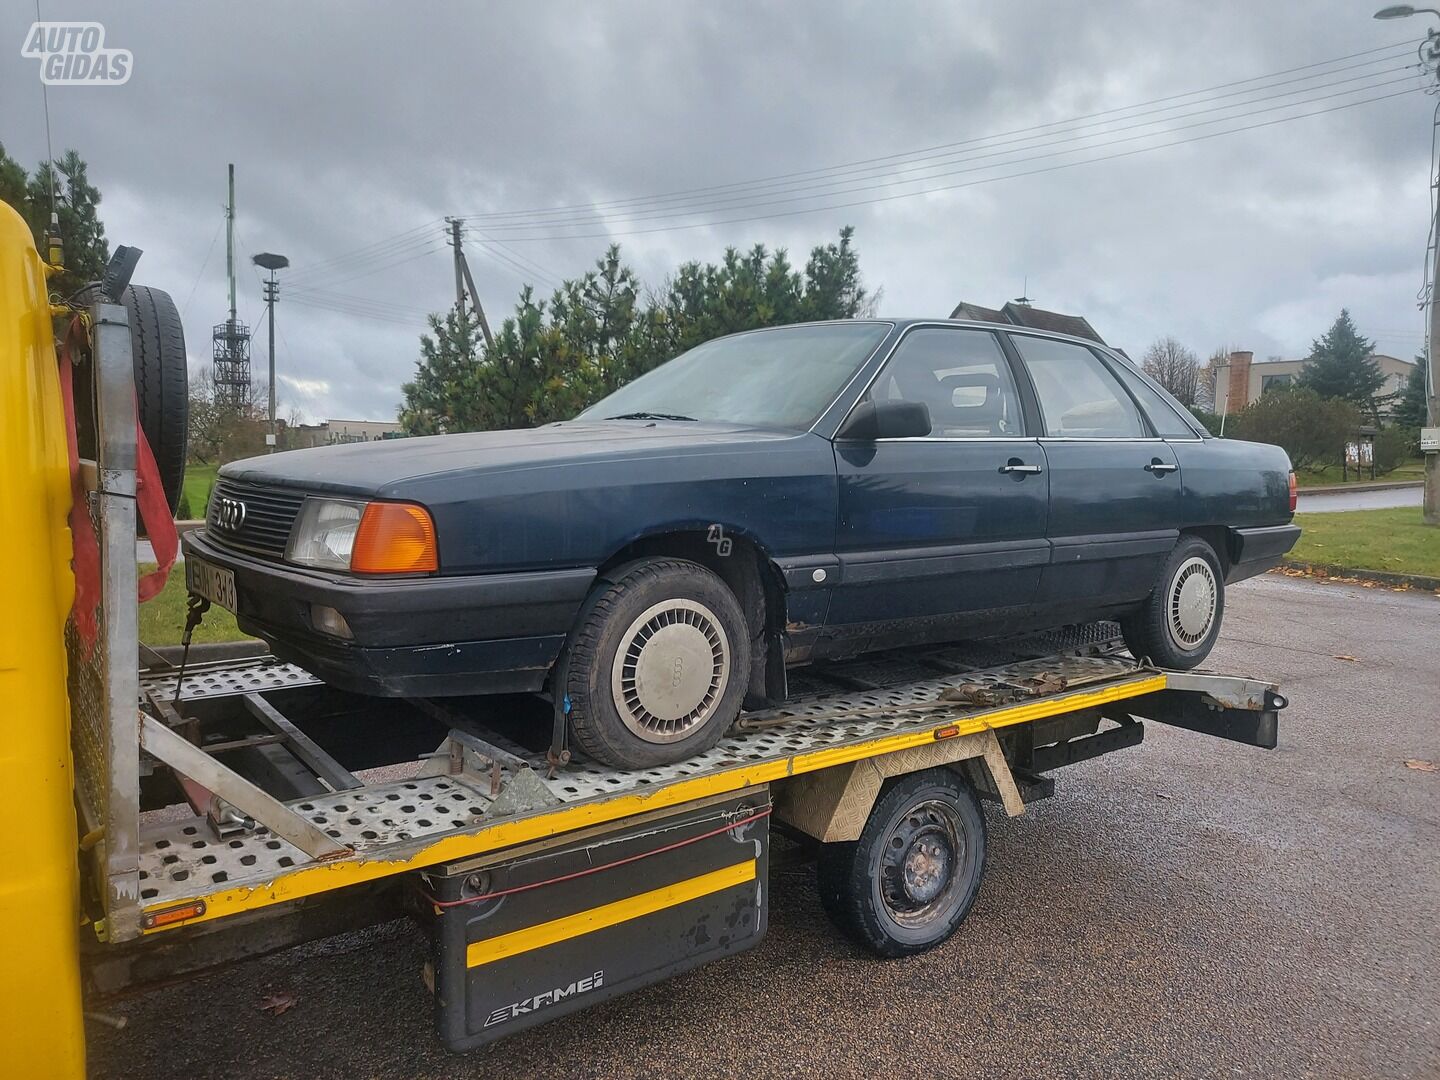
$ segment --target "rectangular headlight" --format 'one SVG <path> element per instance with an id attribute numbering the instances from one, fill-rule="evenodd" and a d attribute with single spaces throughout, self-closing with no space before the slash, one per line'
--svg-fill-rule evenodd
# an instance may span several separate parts
<path id="1" fill-rule="evenodd" d="M 295 564 L 333 570 L 348 571 L 359 525 L 367 503 L 358 501 L 310 497 L 305 500 L 291 533 L 286 559 Z"/>

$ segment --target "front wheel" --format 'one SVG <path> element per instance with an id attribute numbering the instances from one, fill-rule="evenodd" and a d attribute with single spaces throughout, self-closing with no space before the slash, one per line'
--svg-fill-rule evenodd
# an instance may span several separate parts
<path id="1" fill-rule="evenodd" d="M 737 716 L 750 675 L 750 637 L 741 607 L 726 583 L 700 564 L 678 559 L 650 559 L 627 564 L 607 573 L 582 609 L 560 670 L 561 708 L 568 708 L 571 733 L 582 752 L 604 763 L 624 768 L 647 768 L 680 761 L 714 746 Z"/>
<path id="2" fill-rule="evenodd" d="M 1187 536 L 1182 538 L 1167 560 L 1158 578 L 1156 586 L 1139 611 L 1120 621 L 1126 646 L 1137 659 L 1147 658 L 1160 667 L 1186 669 L 1195 667 L 1206 658 L 1218 637 L 1224 613 L 1224 576 L 1219 559 L 1211 546 L 1199 537 Z"/>
<path id="3" fill-rule="evenodd" d="M 907 775 L 886 783 L 857 841 L 823 845 L 817 867 L 817 882 L 822 905 L 834 923 L 858 944 L 883 957 L 905 957 L 933 948 L 950 937 L 967 915 L 977 896 L 984 868 L 986 848 L 985 820 L 974 792 L 952 769 L 939 768 Z"/>

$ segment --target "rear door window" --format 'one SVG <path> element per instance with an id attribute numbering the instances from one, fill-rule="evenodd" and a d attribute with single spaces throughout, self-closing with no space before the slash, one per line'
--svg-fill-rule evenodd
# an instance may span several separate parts
<path id="1" fill-rule="evenodd" d="M 1013 333 L 1011 339 L 1023 359 L 1039 400 L 1046 436 L 1060 438 L 1144 438 L 1149 434 L 1133 401 L 1098 357 L 1087 348 L 1067 342 Z"/>

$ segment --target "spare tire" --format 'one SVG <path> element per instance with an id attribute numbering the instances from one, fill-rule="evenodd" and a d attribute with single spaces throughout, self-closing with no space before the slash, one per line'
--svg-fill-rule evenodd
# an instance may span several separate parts
<path id="1" fill-rule="evenodd" d="M 157 464 L 164 492 L 172 514 L 177 510 L 184 481 L 188 436 L 188 373 L 183 328 L 176 306 L 168 293 L 151 287 L 131 285 L 126 288 L 120 298 L 127 311 L 131 337 L 136 400 L 141 425 Z M 71 302 L 83 306 L 101 299 L 99 284 L 93 284 L 78 292 Z"/>

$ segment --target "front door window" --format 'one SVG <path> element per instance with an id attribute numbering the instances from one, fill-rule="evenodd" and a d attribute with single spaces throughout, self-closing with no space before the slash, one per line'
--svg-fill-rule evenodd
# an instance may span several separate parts
<path id="1" fill-rule="evenodd" d="M 872 388 L 873 399 L 923 402 L 929 408 L 932 438 L 975 438 L 1018 437 L 1024 434 L 1020 403 L 1010 368 L 994 335 L 987 332 L 939 328 L 914 330 L 905 337 Z"/>

